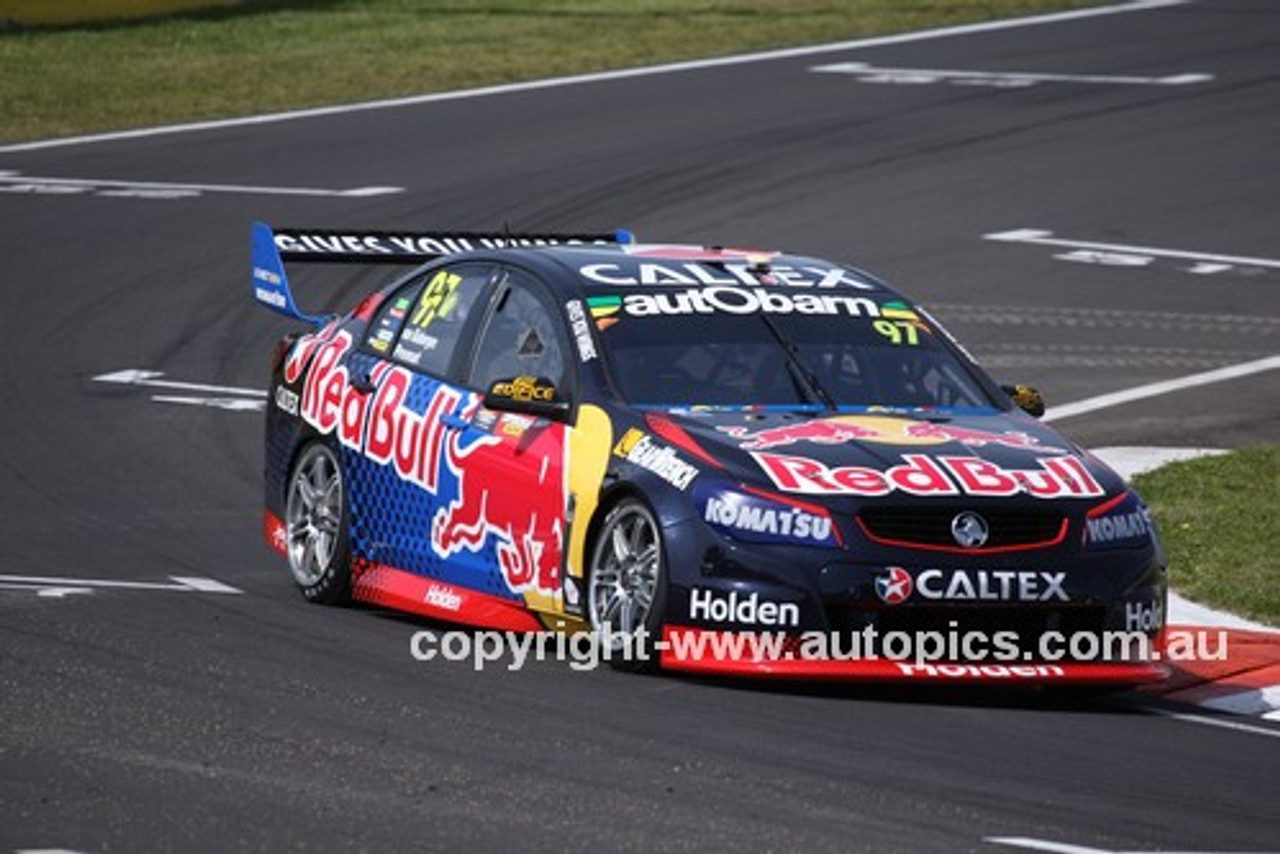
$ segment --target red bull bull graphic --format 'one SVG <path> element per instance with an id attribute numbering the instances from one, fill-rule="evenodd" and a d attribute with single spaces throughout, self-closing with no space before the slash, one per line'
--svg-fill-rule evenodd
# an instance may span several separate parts
<path id="1" fill-rule="evenodd" d="M 561 591 L 561 556 L 565 507 L 563 425 L 550 423 L 530 429 L 519 441 L 505 440 L 500 436 L 483 436 L 464 445 L 459 431 L 450 433 L 445 444 L 444 462 L 458 481 L 458 495 L 436 513 L 432 523 L 431 540 L 437 553 L 446 558 L 462 550 L 478 552 L 492 536 L 505 582 L 512 592 L 557 596 Z"/>
<path id="2" fill-rule="evenodd" d="M 837 445 L 852 442 L 867 442 L 898 445 L 934 445 L 955 442 L 971 447 L 996 445 L 1039 453 L 1064 454 L 1066 449 L 1041 445 L 1036 438 L 1024 433 L 1009 431 L 1000 433 L 950 424 L 880 416 L 834 416 L 781 425 L 754 431 L 742 426 L 719 427 L 731 437 L 741 440 L 740 447 L 747 450 L 764 450 L 805 442 L 821 445 Z"/>
<path id="3" fill-rule="evenodd" d="M 412 375 L 407 369 L 380 361 L 370 370 L 371 392 L 353 386 L 344 359 L 354 343 L 345 330 L 330 338 L 323 332 L 298 341 L 285 370 L 296 379 L 309 361 L 301 396 L 300 417 L 322 434 L 335 436 L 342 445 L 376 464 L 389 467 L 401 480 L 425 490 L 436 508 L 430 527 L 430 545 L 439 558 L 494 549 L 505 585 L 513 593 L 558 596 L 561 589 L 560 569 L 566 494 L 564 483 L 564 425 L 542 421 L 522 431 L 490 433 L 467 427 L 480 408 L 480 396 Z M 422 412 L 408 404 L 416 382 L 433 385 Z"/>
<path id="4" fill-rule="evenodd" d="M 1023 493 L 1039 499 L 1099 497 L 1105 492 L 1078 457 L 1064 456 L 1036 460 L 1036 469 L 1008 469 L 978 457 L 966 456 L 940 456 L 936 458 L 918 454 L 903 454 L 902 463 L 883 470 L 861 466 L 829 466 L 815 459 L 753 451 L 752 456 L 779 489 L 789 492 L 823 495 L 883 496 L 895 491 L 923 497 L 938 497 L 962 495 L 981 497 L 1006 497 Z"/>

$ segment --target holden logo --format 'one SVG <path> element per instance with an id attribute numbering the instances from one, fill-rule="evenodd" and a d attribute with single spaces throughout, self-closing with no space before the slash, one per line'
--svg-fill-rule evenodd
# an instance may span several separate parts
<path id="1" fill-rule="evenodd" d="M 895 605 L 905 601 L 911 596 L 914 586 L 912 576 L 904 569 L 900 567 L 890 567 L 876 578 L 875 585 L 877 594 L 882 601 L 890 605 Z"/>
<path id="2" fill-rule="evenodd" d="M 965 511 L 952 518 L 951 531 L 956 544 L 966 548 L 979 548 L 987 542 L 989 534 L 988 526 L 985 520 L 976 513 Z"/>

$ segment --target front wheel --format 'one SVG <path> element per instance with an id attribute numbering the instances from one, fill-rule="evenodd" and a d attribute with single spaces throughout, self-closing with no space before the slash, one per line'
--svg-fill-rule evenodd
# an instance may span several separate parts
<path id="1" fill-rule="evenodd" d="M 290 477 L 286 505 L 287 553 L 290 569 L 302 593 L 311 601 L 328 604 L 347 601 L 350 589 L 350 556 L 348 546 L 345 486 L 342 472 L 334 452 L 321 442 L 313 442 L 301 452 Z"/>
<path id="2" fill-rule="evenodd" d="M 654 643 L 662 628 L 666 591 L 661 529 L 651 511 L 639 500 L 629 498 L 622 501 L 607 514 L 596 539 L 589 564 L 588 608 L 591 627 L 600 641 L 607 645 L 608 660 L 616 669 L 634 671 L 656 670 L 658 663 L 654 655 Z"/>

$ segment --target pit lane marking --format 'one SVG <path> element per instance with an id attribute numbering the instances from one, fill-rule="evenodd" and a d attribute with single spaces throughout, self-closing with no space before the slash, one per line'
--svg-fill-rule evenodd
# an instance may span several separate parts
<path id="1" fill-rule="evenodd" d="M 1118 75 L 1075 74 L 1028 72 L 1003 72 L 879 67 L 863 62 L 844 62 L 815 66 L 808 70 L 818 73 L 835 73 L 853 75 L 859 83 L 920 84 L 948 83 L 952 85 L 985 86 L 1000 88 L 1024 88 L 1046 83 L 1070 83 L 1122 85 L 1176 86 L 1202 83 L 1214 80 L 1213 75 L 1200 73 L 1187 73 L 1157 77 Z"/>
<path id="2" fill-rule="evenodd" d="M 175 199 L 197 197 L 205 193 L 348 198 L 363 198 L 400 193 L 405 189 L 399 187 L 371 186 L 340 190 L 314 188 L 221 184 L 153 182 L 87 178 L 64 178 L 25 176 L 16 171 L 0 171 L 0 193 L 54 195 L 94 195 L 106 197 L 154 199 Z"/>
<path id="3" fill-rule="evenodd" d="M 202 577 L 169 576 L 170 583 L 156 582 L 13 575 L 0 575 L 0 589 L 6 589 L 35 592 L 37 596 L 44 598 L 63 598 L 73 594 L 88 595 L 97 590 L 118 589 L 240 595 L 243 591 L 214 579 Z"/>
<path id="4" fill-rule="evenodd" d="M 1194 262 L 1191 267 L 1183 268 L 1184 272 L 1199 275 L 1213 275 L 1231 271 L 1248 273 L 1251 268 L 1266 270 L 1280 269 L 1280 260 L 1267 258 L 1228 255 L 1204 252 L 1179 250 L 1137 245 L 1114 244 L 1055 237 L 1053 231 L 1031 228 L 1024 228 L 981 235 L 983 240 L 1065 248 L 1068 252 L 1056 254 L 1053 258 L 1080 263 L 1087 263 L 1118 267 L 1142 268 L 1150 266 L 1158 259 L 1171 259 Z"/>

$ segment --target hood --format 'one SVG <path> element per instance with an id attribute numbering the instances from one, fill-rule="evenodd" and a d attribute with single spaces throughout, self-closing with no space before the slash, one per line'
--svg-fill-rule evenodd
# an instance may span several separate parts
<path id="1" fill-rule="evenodd" d="M 1075 499 L 1085 503 L 1122 491 L 1126 485 L 1111 469 L 1055 431 L 1021 413 L 986 410 L 961 414 L 909 411 L 904 413 L 683 410 L 667 414 L 708 454 L 723 465 L 727 476 L 780 493 L 828 498 L 956 498 L 1026 502 Z"/>

